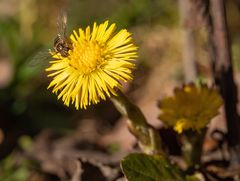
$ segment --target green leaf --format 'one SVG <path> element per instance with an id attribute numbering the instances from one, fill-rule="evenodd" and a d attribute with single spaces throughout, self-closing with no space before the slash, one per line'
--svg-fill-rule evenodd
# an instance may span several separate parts
<path id="1" fill-rule="evenodd" d="M 121 167 L 126 177 L 129 181 L 185 181 L 185 179 L 184 178 L 176 167 L 168 162 L 163 156 L 157 155 L 148 155 L 140 153 L 134 153 L 125 157 L 121 162 Z"/>

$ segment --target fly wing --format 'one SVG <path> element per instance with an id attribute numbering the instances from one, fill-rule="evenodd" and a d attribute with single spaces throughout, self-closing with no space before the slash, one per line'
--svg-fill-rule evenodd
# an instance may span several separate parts
<path id="1" fill-rule="evenodd" d="M 47 64 L 48 61 L 52 59 L 53 59 L 50 53 L 48 52 L 51 50 L 45 49 L 40 51 L 39 51 L 31 57 L 30 58 L 28 62 L 28 65 L 32 67 L 42 64 Z"/>
<path id="2" fill-rule="evenodd" d="M 57 21 L 57 26 L 58 34 L 63 37 L 67 36 L 66 35 L 67 19 L 67 13 L 65 11 L 61 11 L 59 14 Z"/>

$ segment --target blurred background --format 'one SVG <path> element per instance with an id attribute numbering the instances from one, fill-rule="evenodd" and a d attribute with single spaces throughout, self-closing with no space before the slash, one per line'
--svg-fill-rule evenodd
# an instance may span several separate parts
<path id="1" fill-rule="evenodd" d="M 126 27 L 133 35 L 135 43 L 139 48 L 139 56 L 133 82 L 125 85 L 124 90 L 132 101 L 139 105 L 144 114 L 151 124 L 157 127 L 162 125 L 157 118 L 159 111 L 157 107 L 157 102 L 161 97 L 171 94 L 174 87 L 185 82 L 186 73 L 184 67 L 183 59 L 193 54 L 196 66 L 194 75 L 196 79 L 212 83 L 206 31 L 201 20 L 193 18 L 186 23 L 182 6 L 175 0 L 107 0 L 103 1 L 95 0 L 61 0 L 57 1 L 45 0 L 40 1 L 34 0 L 0 0 L 0 160 L 0 180 L 8 181 L 41 180 L 66 180 L 78 174 L 74 171 L 79 167 L 69 155 L 87 158 L 92 157 L 109 165 L 117 165 L 123 155 L 135 148 L 135 140 L 127 130 L 124 120 L 110 101 L 104 101 L 85 110 L 76 111 L 74 106 L 65 107 L 47 87 L 50 81 L 47 77 L 44 69 L 48 63 L 43 61 L 38 66 L 29 66 L 32 57 L 38 52 L 53 47 L 53 41 L 57 34 L 57 18 L 61 10 L 65 10 L 68 15 L 68 25 L 67 29 L 68 35 L 75 29 L 91 25 L 95 22 L 101 23 L 108 19 L 112 23 L 116 23 L 119 30 Z M 240 11 L 237 1 L 229 0 L 226 5 L 228 22 L 231 39 L 231 46 L 236 79 L 239 82 L 240 56 Z M 186 48 L 186 34 L 190 31 L 192 46 Z M 112 178 L 116 178 L 121 176 L 118 169 Z M 89 178 L 86 172 L 85 178 Z"/>

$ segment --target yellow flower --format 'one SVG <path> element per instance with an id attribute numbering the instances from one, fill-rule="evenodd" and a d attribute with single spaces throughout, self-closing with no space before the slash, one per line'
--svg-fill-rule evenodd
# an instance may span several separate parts
<path id="1" fill-rule="evenodd" d="M 106 21 L 102 24 L 98 25 L 95 22 L 91 31 L 89 26 L 84 30 L 80 28 L 78 31 L 74 31 L 70 38 L 73 46 L 72 50 L 69 50 L 69 55 L 66 57 L 61 56 L 60 53 L 53 55 L 54 60 L 50 61 L 51 65 L 46 71 L 52 71 L 48 76 L 53 78 L 48 88 L 53 87 L 53 93 L 58 93 L 58 99 L 62 99 L 65 105 L 74 104 L 76 109 L 85 108 L 92 104 L 97 104 L 101 99 L 105 100 L 112 95 L 116 95 L 116 89 L 122 89 L 122 81 L 126 82 L 132 79 L 132 72 L 135 67 L 134 61 L 138 57 L 136 52 L 137 48 L 132 42 L 131 34 L 125 29 L 115 32 L 116 27 L 115 23 L 108 27 L 108 21 Z"/>
<path id="2" fill-rule="evenodd" d="M 167 126 L 173 127 L 178 133 L 182 133 L 182 131 L 190 129 L 199 131 L 200 129 L 205 127 L 213 117 L 217 115 L 219 107 L 222 105 L 222 100 L 220 96 L 216 90 L 209 88 L 205 85 L 196 86 L 192 84 L 182 86 L 182 89 L 176 89 L 174 96 L 164 98 L 164 99 L 159 102 L 159 108 L 161 109 L 161 113 L 159 119 Z"/>

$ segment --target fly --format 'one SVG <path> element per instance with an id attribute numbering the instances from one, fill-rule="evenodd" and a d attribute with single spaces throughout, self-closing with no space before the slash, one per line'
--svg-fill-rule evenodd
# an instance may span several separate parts
<path id="1" fill-rule="evenodd" d="M 44 50 L 40 51 L 35 55 L 32 57 L 29 63 L 30 66 L 34 66 L 46 61 L 47 60 L 49 60 L 53 59 L 52 56 L 59 53 L 62 57 L 68 57 L 69 55 L 69 50 L 72 50 L 72 43 L 70 39 L 66 36 L 67 20 L 67 15 L 65 12 L 61 12 L 58 17 L 57 22 L 57 31 L 58 33 L 53 43 L 53 50 Z"/>
<path id="2" fill-rule="evenodd" d="M 66 36 L 67 18 L 67 16 L 65 12 L 62 12 L 59 17 L 58 20 L 57 26 L 58 28 L 58 34 L 56 38 L 54 40 L 54 50 L 56 53 L 60 53 L 62 57 L 68 57 L 69 55 L 69 50 L 73 49 L 72 48 L 72 43 L 70 39 Z"/>

